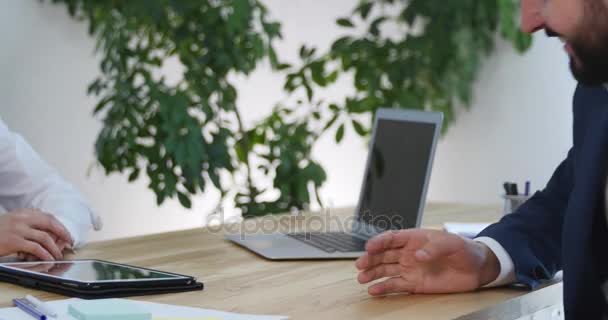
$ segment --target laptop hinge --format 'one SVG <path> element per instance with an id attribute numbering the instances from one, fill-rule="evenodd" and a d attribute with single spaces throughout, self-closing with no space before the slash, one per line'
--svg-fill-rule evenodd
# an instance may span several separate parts
<path id="1" fill-rule="evenodd" d="M 386 231 L 382 229 L 372 225 L 366 223 L 357 219 L 353 222 L 352 227 L 351 233 L 360 238 L 365 239 L 369 239 Z"/>

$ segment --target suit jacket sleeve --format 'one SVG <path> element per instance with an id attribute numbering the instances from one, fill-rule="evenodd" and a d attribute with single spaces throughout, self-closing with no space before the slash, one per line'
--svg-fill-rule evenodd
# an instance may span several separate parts
<path id="1" fill-rule="evenodd" d="M 515 212 L 504 217 L 497 223 L 490 226 L 481 232 L 477 237 L 491 237 L 500 243 L 512 258 L 515 268 L 515 275 L 518 281 L 532 288 L 536 287 L 540 281 L 551 279 L 557 271 L 561 270 L 562 224 L 573 182 L 574 176 L 573 172 L 574 146 L 569 152 L 567 157 L 558 167 L 544 190 L 538 192 Z"/>

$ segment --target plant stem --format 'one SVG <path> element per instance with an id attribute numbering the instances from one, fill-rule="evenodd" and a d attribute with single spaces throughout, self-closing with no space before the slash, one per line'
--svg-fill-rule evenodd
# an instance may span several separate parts
<path id="1" fill-rule="evenodd" d="M 249 155 L 250 147 L 249 138 L 245 129 L 243 123 L 240 113 L 236 105 L 235 104 L 234 110 L 237 120 L 239 133 L 242 135 L 243 147 L 245 154 L 245 162 L 247 173 L 247 182 L 249 190 L 251 203 L 255 202 L 255 197 L 257 192 L 254 186 L 253 187 L 251 168 L 249 160 Z"/>

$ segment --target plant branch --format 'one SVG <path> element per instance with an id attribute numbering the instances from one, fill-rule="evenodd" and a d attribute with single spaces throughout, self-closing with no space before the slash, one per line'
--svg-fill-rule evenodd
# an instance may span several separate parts
<path id="1" fill-rule="evenodd" d="M 237 106 L 235 104 L 234 109 L 238 125 L 238 130 L 242 138 L 242 145 L 243 151 L 245 155 L 244 160 L 246 168 L 247 174 L 247 183 L 251 199 L 251 202 L 255 202 L 255 198 L 257 195 L 257 191 L 253 185 L 252 176 L 252 172 L 250 163 L 249 159 L 250 145 L 249 137 L 246 131 L 239 111 Z"/>

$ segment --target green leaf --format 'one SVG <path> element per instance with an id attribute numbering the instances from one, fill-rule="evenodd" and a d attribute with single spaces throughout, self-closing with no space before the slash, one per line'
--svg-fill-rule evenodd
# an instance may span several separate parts
<path id="1" fill-rule="evenodd" d="M 180 192 L 178 192 L 177 195 L 178 195 L 178 199 L 181 205 L 186 208 L 190 209 L 192 205 L 190 198 L 185 194 Z"/>
<path id="2" fill-rule="evenodd" d="M 311 57 L 315 54 L 316 50 L 316 48 L 308 48 L 304 45 L 302 46 L 301 47 L 299 53 L 301 59 L 305 60 Z"/>
<path id="3" fill-rule="evenodd" d="M 523 32 L 518 32 L 516 35 L 514 43 L 516 49 L 519 53 L 523 53 L 527 51 L 531 46 L 532 42 L 532 38 L 531 35 L 522 33 Z"/>
<path id="4" fill-rule="evenodd" d="M 163 201 L 164 203 L 165 197 L 164 193 L 157 193 L 156 201 L 158 206 L 162 205 Z"/>
<path id="5" fill-rule="evenodd" d="M 339 116 L 339 114 L 335 114 L 328 123 L 324 126 L 323 131 L 325 131 L 333 125 L 337 120 Z"/>
<path id="6" fill-rule="evenodd" d="M 333 71 L 326 77 L 325 82 L 326 80 L 326 85 L 335 83 L 338 77 L 338 71 Z"/>
<path id="7" fill-rule="evenodd" d="M 235 144 L 234 148 L 237 155 L 237 158 L 240 162 L 245 163 L 247 162 L 247 152 L 244 145 L 244 141 L 241 139 Z"/>
<path id="8" fill-rule="evenodd" d="M 327 177 L 325 171 L 320 165 L 312 161 L 307 165 L 308 166 L 301 171 L 312 180 L 316 187 L 321 186 L 325 181 Z"/>
<path id="9" fill-rule="evenodd" d="M 363 126 L 361 123 L 354 119 L 352 119 L 352 124 L 357 134 L 358 134 L 361 136 L 365 136 L 367 135 L 367 131 Z"/>
<path id="10" fill-rule="evenodd" d="M 129 174 L 128 180 L 129 182 L 133 182 L 133 181 L 137 180 L 138 176 L 139 176 L 140 170 L 138 169 L 134 169 L 130 175 Z"/>
<path id="11" fill-rule="evenodd" d="M 355 11 L 355 12 L 359 12 L 361 17 L 363 20 L 367 19 L 368 16 L 370 12 L 373 7 L 374 3 L 372 2 L 364 2 L 360 4 Z"/>
<path id="12" fill-rule="evenodd" d="M 310 197 L 306 182 L 308 182 L 304 179 L 300 178 L 296 183 L 296 198 L 299 203 L 306 203 L 310 202 Z"/>
<path id="13" fill-rule="evenodd" d="M 213 184 L 216 188 L 221 190 L 222 188 L 219 175 L 217 171 L 215 170 L 211 170 L 207 172 L 209 177 Z"/>
<path id="14" fill-rule="evenodd" d="M 373 35 L 374 36 L 379 36 L 380 34 L 380 27 L 383 22 L 387 20 L 387 17 L 383 16 L 374 20 L 370 25 L 369 29 L 369 33 Z"/>
<path id="15" fill-rule="evenodd" d="M 310 66 L 311 76 L 314 82 L 318 85 L 322 87 L 326 86 L 327 82 L 325 78 L 324 77 L 324 64 L 321 60 L 316 62 L 310 64 Z"/>
<path id="16" fill-rule="evenodd" d="M 352 40 L 352 38 L 347 36 L 348 37 L 343 37 L 338 39 L 332 44 L 331 49 L 332 52 L 340 52 L 345 50 L 348 49 L 349 45 Z"/>
<path id="17" fill-rule="evenodd" d="M 279 64 L 276 68 L 276 70 L 281 71 L 289 69 L 292 67 L 290 64 L 284 63 Z"/>
<path id="18" fill-rule="evenodd" d="M 99 95 L 100 91 L 105 88 L 105 85 L 103 84 L 101 79 L 97 79 L 87 87 L 87 95 Z"/>
<path id="19" fill-rule="evenodd" d="M 306 96 L 307 94 L 308 101 L 312 101 L 314 93 L 311 86 L 307 83 L 309 82 L 304 82 L 303 85 L 306 91 Z"/>
<path id="20" fill-rule="evenodd" d="M 345 130 L 344 124 L 341 124 L 337 130 L 336 132 L 335 139 L 336 142 L 339 143 L 343 140 L 344 136 Z"/>
<path id="21" fill-rule="evenodd" d="M 272 37 L 276 36 L 280 38 L 281 33 L 280 31 L 281 27 L 280 23 L 275 23 L 277 22 L 273 23 L 263 23 L 263 27 L 265 32 L 270 36 Z"/>
<path id="22" fill-rule="evenodd" d="M 354 26 L 350 19 L 346 18 L 341 18 L 336 21 L 337 25 L 344 27 L 351 28 L 355 27 Z"/>
<path id="23" fill-rule="evenodd" d="M 278 69 L 278 67 L 280 64 L 277 57 L 275 50 L 271 47 L 269 47 L 268 50 L 268 54 L 271 65 L 274 69 Z"/>
<path id="24" fill-rule="evenodd" d="M 114 98 L 110 96 L 104 98 L 100 101 L 98 102 L 94 108 L 93 114 L 96 114 L 103 110 L 113 99 Z"/>
<path id="25" fill-rule="evenodd" d="M 183 185 L 191 195 L 196 193 L 196 186 L 198 185 L 197 181 L 187 180 Z M 195 179 L 195 180 L 199 178 L 197 177 L 193 178 Z"/>

